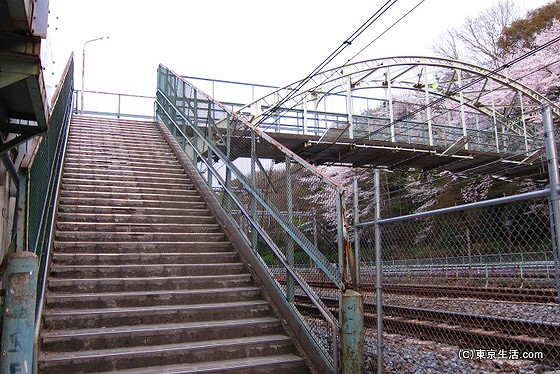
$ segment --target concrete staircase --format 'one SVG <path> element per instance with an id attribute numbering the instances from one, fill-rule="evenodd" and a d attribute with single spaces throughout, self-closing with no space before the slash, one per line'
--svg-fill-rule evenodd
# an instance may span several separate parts
<path id="1" fill-rule="evenodd" d="M 90 373 L 94 372 L 163 373 L 308 373 L 304 360 L 295 353 L 293 344 L 258 287 L 173 154 L 154 123 L 112 120 L 93 117 L 73 117 L 57 215 L 56 232 L 43 318 L 39 373 Z"/>

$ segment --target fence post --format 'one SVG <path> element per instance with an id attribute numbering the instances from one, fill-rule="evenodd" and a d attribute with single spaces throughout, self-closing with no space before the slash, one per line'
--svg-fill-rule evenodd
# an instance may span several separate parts
<path id="1" fill-rule="evenodd" d="M 556 301 L 560 303 L 560 266 L 559 262 L 560 258 L 560 196 L 558 189 L 560 185 L 558 158 L 551 110 L 549 104 L 543 104 L 542 109 L 542 113 L 544 129 L 545 142 L 551 195 L 550 193 L 551 223 L 551 227 L 552 243 L 555 267 L 555 278 L 557 294 Z"/>
<path id="2" fill-rule="evenodd" d="M 384 346 L 383 341 L 383 296 L 382 292 L 383 288 L 382 283 L 382 263 L 381 230 L 379 222 L 381 215 L 380 175 L 380 170 L 375 168 L 374 173 L 375 205 L 375 240 L 376 262 L 376 304 L 377 326 L 377 373 L 383 373 L 383 350 Z"/>
<path id="3" fill-rule="evenodd" d="M 350 374 L 363 373 L 365 369 L 364 350 L 364 321 L 363 298 L 361 294 L 352 290 L 346 290 L 342 296 L 341 331 L 341 350 L 342 374 Z"/>
<path id="4" fill-rule="evenodd" d="M 290 170 L 291 163 L 290 156 L 286 155 L 285 161 L 287 184 L 286 188 L 287 188 L 286 194 L 287 196 L 287 218 L 290 224 L 293 224 L 293 197 L 291 169 Z M 290 304 L 294 304 L 294 290 L 295 280 L 286 268 L 286 296 L 287 300 Z M 289 265 L 293 267 L 295 262 L 294 257 L 294 241 L 290 236 L 287 240 L 286 251 L 286 259 Z"/>
<path id="5" fill-rule="evenodd" d="M 356 281 L 358 285 L 361 285 L 361 277 L 360 273 L 361 269 L 360 265 L 361 261 L 360 235 L 359 220 L 358 182 L 357 177 L 353 177 L 353 204 L 354 226 L 354 239 L 355 263 L 356 265 L 355 274 Z"/>

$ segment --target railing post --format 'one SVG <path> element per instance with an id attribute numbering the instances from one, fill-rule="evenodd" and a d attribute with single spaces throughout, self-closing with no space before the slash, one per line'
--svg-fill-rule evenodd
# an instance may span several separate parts
<path id="1" fill-rule="evenodd" d="M 462 129 L 462 133 L 464 138 L 467 139 L 467 128 L 466 119 L 465 108 L 463 91 L 462 88 L 459 92 L 460 114 Z M 458 85 L 461 89 L 462 87 L 462 76 L 461 72 L 458 68 L 456 71 L 458 78 Z M 469 144 L 468 142 L 464 144 L 464 149 L 469 149 Z"/>
<path id="2" fill-rule="evenodd" d="M 118 94 L 117 97 L 118 104 L 117 105 L 117 118 L 120 118 L 121 114 L 121 94 Z"/>
<path id="3" fill-rule="evenodd" d="M 357 284 L 361 286 L 361 265 L 360 267 L 361 261 L 360 234 L 359 221 L 359 210 L 358 181 L 357 177 L 353 177 L 353 206 L 354 228 L 354 242 L 355 272 L 355 276 Z"/>
<path id="4" fill-rule="evenodd" d="M 254 130 L 251 133 L 251 184 L 253 189 L 257 189 L 256 163 L 256 136 Z M 255 197 L 251 197 L 251 218 L 256 222 L 258 222 L 258 210 L 257 201 Z M 251 245 L 253 250 L 257 252 L 257 232 L 255 228 L 251 228 Z"/>
<path id="5" fill-rule="evenodd" d="M 349 140 L 354 138 L 354 132 L 353 109 L 352 85 L 351 77 L 350 74 L 347 78 L 347 82 L 346 103 L 347 114 L 348 126 L 348 136 Z"/>
<path id="6" fill-rule="evenodd" d="M 293 213 L 292 180 L 290 167 L 291 165 L 290 156 L 286 154 L 285 164 L 287 176 L 286 177 L 287 187 L 286 185 L 287 203 L 287 218 L 289 223 L 293 225 Z M 287 300 L 290 304 L 294 304 L 294 278 L 290 275 L 288 270 L 286 268 L 286 296 Z M 286 250 L 286 259 L 289 265 L 293 268 L 294 264 L 294 243 L 293 239 L 288 237 L 287 245 Z"/>
<path id="7" fill-rule="evenodd" d="M 391 85 L 392 85 L 391 81 L 390 68 L 387 68 L 386 75 L 385 74 L 387 85 L 386 93 L 386 97 L 388 104 L 389 115 L 390 133 L 390 142 L 396 142 L 396 136 L 394 118 L 394 114 Z"/>
<path id="8" fill-rule="evenodd" d="M 555 278 L 557 294 L 556 302 L 560 304 L 560 195 L 557 189 L 560 187 L 559 166 L 552 116 L 550 107 L 547 103 L 542 106 L 542 112 L 546 150 L 550 188 L 550 198 L 549 203 L 551 211 L 551 228 L 552 242 L 555 270 Z"/>
<path id="9" fill-rule="evenodd" d="M 384 346 L 383 341 L 383 295 L 382 276 L 381 229 L 379 221 L 381 217 L 380 173 L 379 169 L 375 169 L 374 174 L 375 204 L 375 235 L 376 269 L 376 304 L 377 326 L 377 367 L 378 373 L 383 373 L 383 350 Z"/>
<path id="10" fill-rule="evenodd" d="M 430 106 L 429 87 L 427 67 L 426 65 L 423 70 L 424 70 L 424 83 L 426 115 L 428 130 L 428 144 L 431 146 L 435 145 L 434 144 L 433 137 L 433 133 L 431 113 Z"/>

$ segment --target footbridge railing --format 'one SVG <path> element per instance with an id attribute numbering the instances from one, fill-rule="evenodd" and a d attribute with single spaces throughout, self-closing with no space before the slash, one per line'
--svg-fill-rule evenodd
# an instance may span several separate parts
<path id="1" fill-rule="evenodd" d="M 352 258 L 346 227 L 343 190 L 321 174 L 312 166 L 248 122 L 244 117 L 233 112 L 164 66 L 158 68 L 157 118 L 165 124 L 216 198 L 268 274 L 308 337 L 319 350 L 333 373 L 338 371 L 340 346 L 345 344 L 340 339 L 342 324 L 320 300 L 324 297 L 341 299 L 349 283 Z M 315 280 L 336 284 L 336 291 L 312 289 L 303 279 L 300 269 L 305 269 L 306 279 L 311 273 Z M 302 298 L 319 309 L 320 315 L 310 318 L 307 308 L 299 302 Z"/>

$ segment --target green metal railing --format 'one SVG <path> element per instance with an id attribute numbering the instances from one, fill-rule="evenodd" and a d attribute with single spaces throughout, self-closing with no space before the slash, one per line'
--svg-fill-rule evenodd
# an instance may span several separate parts
<path id="1" fill-rule="evenodd" d="M 62 155 L 66 142 L 66 134 L 72 110 L 73 78 L 73 61 L 72 56 L 65 70 L 61 84 L 53 99 L 53 105 L 47 131 L 42 138 L 29 170 L 29 191 L 28 202 L 29 206 L 28 235 L 29 239 L 28 250 L 40 256 L 45 253 L 49 239 L 47 235 L 50 229 L 50 221 L 54 213 L 56 197 L 55 193 L 62 161 Z"/>
<path id="2" fill-rule="evenodd" d="M 243 117 L 234 113 L 165 67 L 159 66 L 156 117 L 165 124 L 220 203 L 268 273 L 308 335 L 320 350 L 333 371 L 337 371 L 339 349 L 340 325 L 333 315 L 321 301 L 321 297 L 341 296 L 349 277 L 346 271 L 351 254 L 346 230 L 343 190 L 321 174 L 312 166 L 253 126 Z M 338 288 L 334 296 L 330 290 L 312 290 L 295 267 L 305 267 L 306 274 L 313 273 L 315 279 L 336 284 Z M 320 310 L 320 318 L 310 318 L 296 301 L 305 297 Z"/>
<path id="3" fill-rule="evenodd" d="M 45 277 L 49 259 L 49 249 L 53 232 L 54 220 L 60 177 L 72 107 L 73 85 L 73 55 L 69 59 L 60 82 L 53 98 L 47 128 L 42 137 L 33 139 L 33 143 L 25 155 L 17 172 L 18 193 L 14 223 L 12 249 L 16 251 L 7 256 L 6 276 L 7 281 L 5 286 L 8 290 L 3 315 L 2 348 L 3 352 L 0 358 L 0 372 L 14 372 L 24 368 L 28 372 L 33 369 L 28 365 L 36 363 L 36 353 L 43 301 Z"/>

